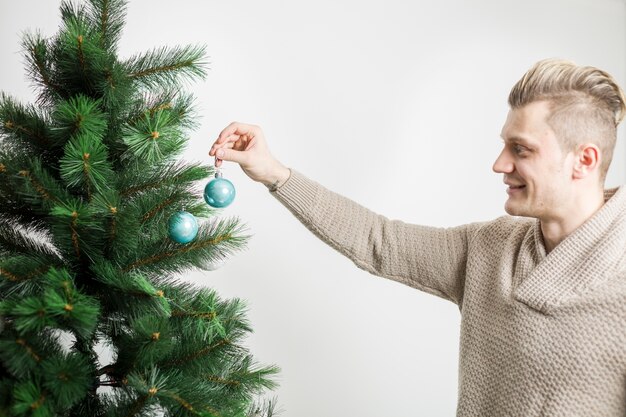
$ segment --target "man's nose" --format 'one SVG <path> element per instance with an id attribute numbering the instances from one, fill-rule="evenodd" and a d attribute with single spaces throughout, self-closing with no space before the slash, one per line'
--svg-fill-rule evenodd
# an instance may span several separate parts
<path id="1" fill-rule="evenodd" d="M 493 171 L 497 173 L 510 173 L 514 170 L 514 166 L 512 161 L 504 148 L 494 163 L 492 167 Z"/>

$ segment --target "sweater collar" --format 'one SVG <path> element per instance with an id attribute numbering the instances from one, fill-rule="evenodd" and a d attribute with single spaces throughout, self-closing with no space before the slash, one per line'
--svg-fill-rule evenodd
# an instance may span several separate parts
<path id="1" fill-rule="evenodd" d="M 590 218 L 555 247 L 550 253 L 546 254 L 539 220 L 536 221 L 528 239 L 524 239 L 523 245 L 532 245 L 532 248 L 521 248 L 520 256 L 529 259 L 518 259 L 524 264 L 533 264 L 526 277 L 516 277 L 515 282 L 519 282 L 513 293 L 515 299 L 539 311 L 549 313 L 582 297 L 586 292 L 599 285 L 625 267 L 626 243 L 626 187 L 622 187 L 606 190 L 604 194 L 605 204 Z"/>

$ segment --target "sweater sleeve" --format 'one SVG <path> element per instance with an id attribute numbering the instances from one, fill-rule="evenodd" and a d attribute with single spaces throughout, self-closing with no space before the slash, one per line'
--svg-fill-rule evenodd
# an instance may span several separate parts
<path id="1" fill-rule="evenodd" d="M 323 241 L 353 261 L 358 267 L 375 275 L 391 279 L 415 288 L 444 298 L 460 305 L 462 301 L 469 237 L 478 224 L 473 224 L 450 228 L 438 228 L 409 224 L 396 220 L 390 220 L 383 216 L 375 213 L 349 199 L 329 190 L 292 169 L 290 178 L 279 188 L 270 192 L 301 221 L 304 225 Z"/>

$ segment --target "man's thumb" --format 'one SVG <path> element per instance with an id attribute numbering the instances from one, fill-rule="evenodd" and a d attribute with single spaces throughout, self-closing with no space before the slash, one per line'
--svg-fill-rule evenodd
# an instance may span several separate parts
<path id="1" fill-rule="evenodd" d="M 238 151 L 231 149 L 219 149 L 216 153 L 217 157 L 222 160 L 235 162 L 241 164 L 246 159 L 243 151 Z"/>

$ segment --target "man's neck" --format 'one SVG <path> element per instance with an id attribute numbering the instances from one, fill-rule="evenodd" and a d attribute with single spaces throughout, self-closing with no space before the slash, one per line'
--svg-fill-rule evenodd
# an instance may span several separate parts
<path id="1" fill-rule="evenodd" d="M 564 209 L 561 216 L 545 220 L 540 218 L 541 227 L 545 248 L 547 253 L 552 250 L 562 241 L 597 212 L 604 205 L 604 194 L 602 189 L 592 194 L 591 198 L 589 194 L 570 205 L 568 209 Z"/>

